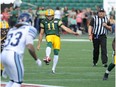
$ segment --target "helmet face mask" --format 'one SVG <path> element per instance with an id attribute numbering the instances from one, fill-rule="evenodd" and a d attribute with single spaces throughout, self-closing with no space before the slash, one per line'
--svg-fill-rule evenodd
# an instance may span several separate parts
<path id="1" fill-rule="evenodd" d="M 45 17 L 49 20 L 52 20 L 54 18 L 53 14 L 52 16 L 47 16 Z"/>

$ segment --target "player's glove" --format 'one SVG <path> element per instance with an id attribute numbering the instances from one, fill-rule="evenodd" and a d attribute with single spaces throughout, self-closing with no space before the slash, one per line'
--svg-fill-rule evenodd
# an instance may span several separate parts
<path id="1" fill-rule="evenodd" d="M 37 59 L 36 62 L 38 66 L 42 66 L 42 63 L 40 59 Z"/>

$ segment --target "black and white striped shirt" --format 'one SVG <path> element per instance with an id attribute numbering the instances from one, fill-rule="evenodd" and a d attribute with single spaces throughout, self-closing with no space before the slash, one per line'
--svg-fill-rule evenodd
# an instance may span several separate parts
<path id="1" fill-rule="evenodd" d="M 92 30 L 93 34 L 98 35 L 100 35 L 107 34 L 107 29 L 101 24 L 106 23 L 107 25 L 108 21 L 108 18 L 106 16 L 102 18 L 98 17 L 98 15 L 94 16 L 90 24 L 93 28 L 93 32 Z"/>

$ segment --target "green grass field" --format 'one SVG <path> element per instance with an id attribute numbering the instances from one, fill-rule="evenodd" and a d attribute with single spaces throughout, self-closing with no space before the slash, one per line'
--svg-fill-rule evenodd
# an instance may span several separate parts
<path id="1" fill-rule="evenodd" d="M 56 74 L 52 74 L 51 72 L 52 64 L 52 60 L 50 64 L 51 65 L 45 65 L 44 62 L 42 67 L 38 67 L 35 62 L 31 57 L 27 51 L 27 49 L 24 55 L 24 62 L 25 72 L 24 79 L 24 83 L 32 83 L 36 84 L 53 85 L 57 86 L 74 87 L 115 87 L 115 70 L 113 69 L 109 76 L 109 80 L 105 81 L 102 80 L 104 72 L 105 72 L 106 68 L 103 67 L 101 62 L 101 58 L 99 58 L 99 61 L 97 66 L 95 67 L 92 66 L 92 43 L 88 41 L 83 41 L 85 42 L 79 41 L 62 41 L 61 44 L 61 50 L 59 56 L 59 61 L 56 70 Z M 111 44 L 113 39 L 113 36 L 108 36 L 107 44 L 108 54 L 109 59 L 108 64 L 112 62 L 112 48 Z M 45 51 L 46 45 L 45 41 L 43 41 L 39 52 L 38 50 L 37 53 L 41 60 L 45 57 Z M 70 35 L 62 35 L 61 38 L 64 39 L 84 39 L 88 40 L 87 36 L 78 37 Z M 2 78 L 1 81 L 8 81 L 8 79 L 6 79 L 6 80 Z M 35 40 L 35 47 L 37 46 L 37 42 Z M 51 57 L 51 59 L 53 55 L 53 51 Z"/>

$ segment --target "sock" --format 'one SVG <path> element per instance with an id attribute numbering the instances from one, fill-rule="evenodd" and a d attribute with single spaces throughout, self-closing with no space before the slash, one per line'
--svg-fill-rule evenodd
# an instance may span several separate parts
<path id="1" fill-rule="evenodd" d="M 21 84 L 16 83 L 12 83 L 14 84 L 10 87 L 21 87 Z"/>
<path id="2" fill-rule="evenodd" d="M 6 85 L 5 87 L 11 87 L 13 84 L 12 80 L 11 82 L 10 80 Z"/>
<path id="3" fill-rule="evenodd" d="M 46 50 L 46 56 L 49 57 L 50 57 L 51 52 L 51 48 L 49 47 L 47 47 Z"/>
<path id="4" fill-rule="evenodd" d="M 52 70 L 55 70 L 56 66 L 58 62 L 58 55 L 54 55 L 53 64 Z"/>
<path id="5" fill-rule="evenodd" d="M 107 70 L 110 71 L 115 67 L 115 64 L 111 63 L 109 64 L 111 65 L 109 65 Z"/>
<path id="6" fill-rule="evenodd" d="M 113 68 L 114 68 L 115 64 L 111 63 L 110 64 L 107 69 L 106 72 L 108 75 Z"/>

